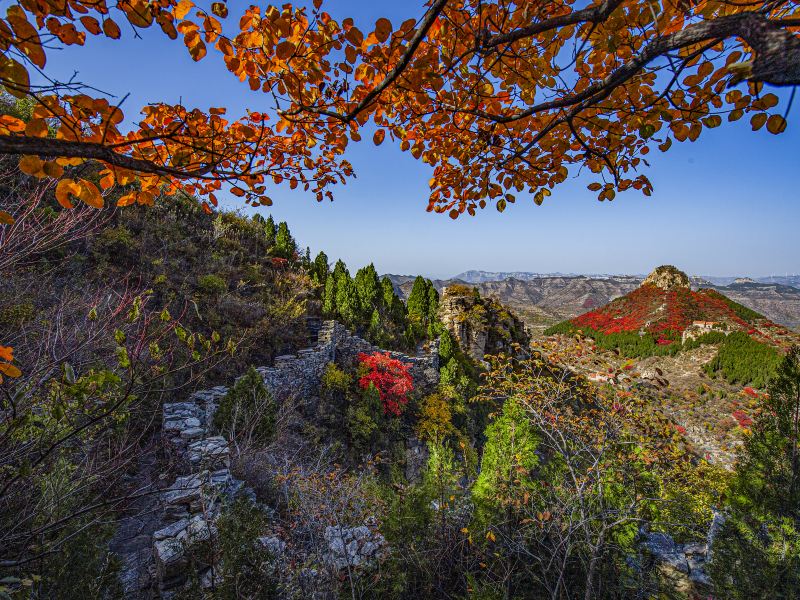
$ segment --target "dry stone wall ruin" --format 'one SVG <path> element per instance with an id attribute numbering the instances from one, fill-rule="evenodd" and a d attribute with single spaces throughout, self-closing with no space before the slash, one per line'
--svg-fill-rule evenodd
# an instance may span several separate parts
<path id="1" fill-rule="evenodd" d="M 127 597 L 170 597 L 186 583 L 190 570 L 190 557 L 196 547 L 215 538 L 217 534 L 215 523 L 224 501 L 242 494 L 255 498 L 253 492 L 233 476 L 230 469 L 231 454 L 228 440 L 213 431 L 212 420 L 220 401 L 230 388 L 219 386 L 191 394 L 186 400 L 164 404 L 162 430 L 181 473 L 162 494 L 160 522 L 152 536 L 152 561 L 148 564 L 129 565 L 125 578 Z M 322 375 L 329 363 L 334 362 L 344 367 L 354 367 L 360 353 L 385 352 L 359 337 L 354 335 L 338 322 L 326 321 L 320 327 L 316 344 L 293 355 L 278 356 L 272 366 L 256 368 L 277 403 L 291 400 L 310 403 L 319 396 Z M 438 386 L 439 373 L 438 340 L 423 348 L 417 357 L 388 350 L 389 355 L 409 365 L 416 389 L 424 393 Z M 335 536 L 326 532 L 331 539 L 330 553 L 335 556 L 341 544 L 363 546 L 342 535 Z M 202 586 L 211 587 L 213 574 L 212 566 L 200 564 L 199 579 Z M 380 540 L 371 540 L 369 544 L 380 547 Z"/>

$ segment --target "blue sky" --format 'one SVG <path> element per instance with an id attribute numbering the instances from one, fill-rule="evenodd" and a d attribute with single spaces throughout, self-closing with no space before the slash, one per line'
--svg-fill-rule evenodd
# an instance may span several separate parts
<path id="1" fill-rule="evenodd" d="M 352 269 L 373 261 L 379 272 L 448 277 L 466 269 L 593 273 L 645 273 L 660 264 L 672 263 L 692 274 L 754 276 L 800 272 L 800 102 L 795 102 L 786 132 L 779 136 L 751 131 L 748 119 L 705 132 L 696 143 L 675 144 L 667 154 L 651 154 L 648 174 L 656 189 L 650 199 L 634 191 L 621 194 L 612 202 L 599 203 L 583 179 L 568 179 L 540 208 L 523 196 L 502 215 L 491 209 L 453 221 L 448 216 L 426 213 L 430 169 L 388 142 L 376 149 L 367 136 L 361 144 L 350 144 L 347 157 L 355 167 L 358 178 L 335 189 L 335 202 L 319 204 L 309 195 L 280 188 L 269 191 L 276 204 L 268 210 L 277 220 L 286 220 L 299 243 L 345 260 Z M 89 39 L 85 47 L 50 52 L 46 70 L 64 80 L 77 71 L 77 78 L 118 97 L 131 94 L 124 106 L 129 119 L 147 102 L 181 102 L 188 107 L 227 106 L 231 117 L 240 115 L 245 106 L 257 111 L 268 108 L 267 99 L 230 75 L 213 52 L 200 63 L 194 63 L 179 40 L 172 42 L 156 31 L 146 31 L 139 40 L 123 29 L 123 40 Z M 396 25 L 407 18 L 421 14 L 421 1 L 409 0 L 391 3 L 360 0 L 327 0 L 325 7 L 336 17 L 355 16 L 357 24 L 369 28 L 379 16 L 388 16 Z M 228 3 L 233 17 L 244 3 L 232 0 Z M 232 197 L 224 205 L 240 209 L 243 205 Z"/>

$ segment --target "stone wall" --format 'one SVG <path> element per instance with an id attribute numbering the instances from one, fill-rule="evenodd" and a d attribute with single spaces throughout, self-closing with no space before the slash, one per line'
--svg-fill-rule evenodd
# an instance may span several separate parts
<path id="1" fill-rule="evenodd" d="M 217 536 L 215 522 L 224 499 L 240 494 L 253 495 L 243 482 L 234 478 L 230 471 L 230 451 L 228 441 L 212 432 L 212 420 L 220 401 L 229 392 L 227 387 L 219 386 L 191 394 L 186 401 L 167 403 L 163 406 L 163 434 L 176 458 L 180 475 L 162 494 L 162 511 L 160 527 L 153 535 L 153 578 L 142 577 L 138 574 L 128 574 L 126 581 L 138 582 L 154 579 L 150 586 L 159 597 L 168 597 L 187 582 L 189 559 L 193 549 Z M 277 403 L 298 398 L 302 405 L 319 396 L 322 374 L 331 361 L 347 368 L 355 366 L 359 354 L 383 351 L 350 332 L 338 322 L 326 321 L 319 327 L 316 344 L 293 355 L 278 356 L 273 366 L 256 368 Z M 434 390 L 439 380 L 438 340 L 425 346 L 416 357 L 389 351 L 390 356 L 410 365 L 415 388 L 423 393 Z M 208 566 L 199 572 L 201 584 L 211 585 L 212 569 Z M 143 590 L 126 589 L 127 597 L 147 597 Z"/>

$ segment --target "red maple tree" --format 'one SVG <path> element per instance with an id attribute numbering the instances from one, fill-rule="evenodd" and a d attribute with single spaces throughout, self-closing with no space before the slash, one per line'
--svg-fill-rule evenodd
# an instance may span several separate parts
<path id="1" fill-rule="evenodd" d="M 366 372 L 359 380 L 359 384 L 362 389 L 368 389 L 372 384 L 376 388 L 383 404 L 384 414 L 401 415 L 402 407 L 408 403 L 408 395 L 413 389 L 413 383 L 409 370 L 410 366 L 397 359 L 392 358 L 388 353 L 376 352 L 372 354 L 359 354 L 359 362 Z"/>

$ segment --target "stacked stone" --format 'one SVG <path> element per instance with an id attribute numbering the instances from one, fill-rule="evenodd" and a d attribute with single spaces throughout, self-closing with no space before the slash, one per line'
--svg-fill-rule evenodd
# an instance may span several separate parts
<path id="1" fill-rule="evenodd" d="M 153 534 L 153 547 L 160 594 L 167 597 L 187 581 L 190 554 L 202 544 L 213 540 L 217 534 L 215 523 L 223 499 L 230 498 L 243 491 L 243 483 L 231 476 L 229 443 L 224 437 L 212 434 L 212 420 L 220 401 L 229 392 L 227 387 L 219 386 L 211 389 L 195 392 L 186 401 L 168 403 L 163 405 L 163 432 L 179 460 L 183 474 L 163 493 L 164 521 L 168 524 Z M 272 367 L 256 368 L 277 403 L 293 396 L 305 401 L 318 395 L 322 376 L 328 364 L 334 361 L 353 365 L 360 353 L 384 352 L 361 338 L 354 335 L 338 322 L 325 320 L 318 329 L 317 344 L 293 355 L 277 356 Z M 384 546 L 384 539 L 366 534 L 367 527 L 332 533 L 326 531 L 326 538 L 330 536 L 332 562 L 344 560 L 353 565 L 374 557 Z M 425 391 L 438 385 L 438 340 L 429 345 L 424 354 L 415 358 L 398 352 L 389 352 L 390 356 L 410 365 L 415 388 Z M 200 573 L 201 583 L 211 586 L 213 574 L 209 564 Z M 340 543 L 345 550 L 338 552 Z"/>
<path id="2" fill-rule="evenodd" d="M 227 441 L 221 436 L 211 435 L 210 424 L 220 399 L 228 392 L 227 388 L 221 386 L 192 394 L 186 402 L 167 403 L 163 407 L 163 430 L 185 471 L 163 494 L 164 520 L 168 524 L 153 534 L 153 547 L 159 591 L 163 597 L 184 584 L 188 575 L 189 555 L 203 544 L 216 539 L 217 531 L 215 523 L 223 499 L 233 497 L 242 490 L 243 483 L 232 476 L 230 470 L 230 452 Z M 201 581 L 210 583 L 211 573 L 210 564 L 200 573 Z M 194 559 L 202 559 L 202 553 Z"/>

